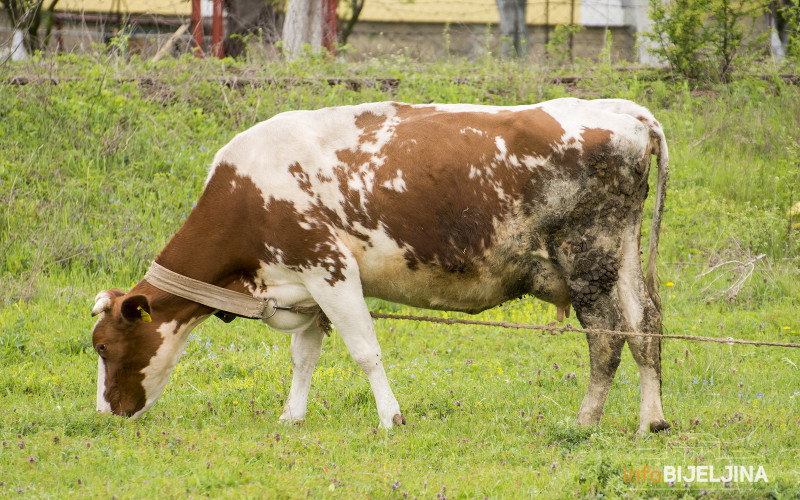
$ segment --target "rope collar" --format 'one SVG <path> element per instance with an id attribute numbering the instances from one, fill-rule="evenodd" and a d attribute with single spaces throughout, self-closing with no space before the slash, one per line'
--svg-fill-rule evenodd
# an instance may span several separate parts
<path id="1" fill-rule="evenodd" d="M 218 311 L 216 315 L 226 322 L 230 322 L 237 316 L 248 318 L 265 320 L 270 318 L 279 310 L 292 310 L 292 306 L 279 306 L 274 298 L 261 299 L 248 295 L 206 283 L 174 272 L 153 261 L 144 278 L 153 286 L 161 290 L 185 299 L 210 307 Z"/>

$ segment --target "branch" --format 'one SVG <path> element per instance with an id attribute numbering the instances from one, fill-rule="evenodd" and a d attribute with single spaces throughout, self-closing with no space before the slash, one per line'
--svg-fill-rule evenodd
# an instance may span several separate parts
<path id="1" fill-rule="evenodd" d="M 363 8 L 365 0 L 351 0 L 352 13 L 341 33 L 341 40 L 344 45 L 346 43 L 348 38 L 351 33 L 353 28 L 356 23 Z"/>

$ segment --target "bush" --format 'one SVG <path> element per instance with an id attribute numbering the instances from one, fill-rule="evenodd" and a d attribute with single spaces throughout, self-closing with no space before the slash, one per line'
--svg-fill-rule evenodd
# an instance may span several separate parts
<path id="1" fill-rule="evenodd" d="M 786 28 L 788 32 L 788 37 L 789 41 L 788 45 L 787 56 L 796 60 L 800 60 L 800 0 L 788 0 L 786 6 L 782 8 L 780 13 L 786 21 Z"/>
<path id="2" fill-rule="evenodd" d="M 649 0 L 651 18 L 653 22 L 651 30 L 643 34 L 643 38 L 652 42 L 651 51 L 670 65 L 672 71 L 691 79 L 707 78 L 728 81 L 736 60 L 746 53 L 752 53 L 752 47 L 760 42 L 762 38 L 752 39 L 750 44 L 744 43 L 750 37 L 756 18 L 764 12 L 765 6 L 762 0 Z"/>

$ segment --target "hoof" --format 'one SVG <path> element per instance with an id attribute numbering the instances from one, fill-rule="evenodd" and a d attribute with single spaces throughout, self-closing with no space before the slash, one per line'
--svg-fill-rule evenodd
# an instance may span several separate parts
<path id="1" fill-rule="evenodd" d="M 655 433 L 669 429 L 672 425 L 665 420 L 658 420 L 650 423 L 649 428 L 650 428 L 650 432 Z"/>
<path id="2" fill-rule="evenodd" d="M 406 421 L 405 417 L 401 414 L 395 414 L 392 420 L 394 425 L 406 425 Z"/>
<path id="3" fill-rule="evenodd" d="M 305 422 L 305 418 L 299 419 L 295 419 L 288 417 L 282 416 L 278 418 L 278 423 L 283 425 L 290 426 L 302 427 Z"/>

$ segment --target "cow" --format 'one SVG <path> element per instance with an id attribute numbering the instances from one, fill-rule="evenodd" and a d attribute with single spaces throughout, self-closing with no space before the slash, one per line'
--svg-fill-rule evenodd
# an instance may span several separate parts
<path id="1" fill-rule="evenodd" d="M 668 171 L 667 143 L 661 126 L 647 109 L 629 101 L 566 99 L 513 107 L 385 102 L 281 113 L 237 135 L 215 155 L 201 196 L 183 225 L 154 260 L 159 267 L 209 286 L 263 299 L 277 306 L 262 318 L 273 329 L 291 334 L 292 383 L 280 420 L 291 422 L 305 419 L 312 374 L 320 355 L 325 332 L 319 316 L 296 308 L 317 306 L 331 322 L 371 384 L 382 428 L 406 423 L 383 368 L 381 351 L 365 297 L 374 297 L 415 307 L 475 313 L 527 294 L 556 305 L 559 321 L 573 308 L 581 324 L 588 328 L 661 334 L 661 315 L 656 259 Z M 116 289 L 99 292 L 91 315 L 99 316 L 91 337 L 98 359 L 97 408 L 100 412 L 137 417 L 147 412 L 161 395 L 191 330 L 213 314 L 226 311 L 164 291 L 145 278 L 126 293 Z M 668 429 L 661 403 L 660 337 L 628 337 L 587 333 L 590 361 L 588 388 L 576 418 L 579 425 L 598 424 L 626 340 L 641 375 L 640 434 Z M 645 279 L 642 266 L 641 229 L 652 155 L 657 156 L 658 173 Z"/>

